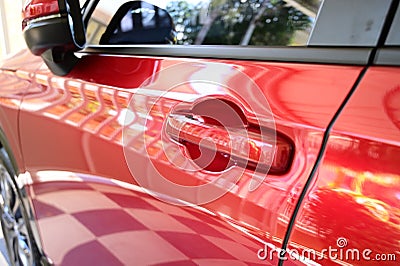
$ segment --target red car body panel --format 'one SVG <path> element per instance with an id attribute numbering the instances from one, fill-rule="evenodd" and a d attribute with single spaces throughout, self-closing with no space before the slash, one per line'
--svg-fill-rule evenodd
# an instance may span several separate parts
<path id="1" fill-rule="evenodd" d="M 372 62 L 396 64 L 379 54 L 390 27 L 396 27 L 398 3 L 386 1 L 373 20 L 352 16 L 350 31 L 333 31 L 339 40 L 333 43 L 326 35 L 325 26 L 338 19 L 335 15 L 341 6 L 324 2 L 315 21 L 309 43 L 312 49 L 301 50 L 303 56 L 285 56 L 300 63 L 130 55 L 128 50 L 99 46 L 79 52 L 85 46 L 84 29 L 97 3 L 90 1 L 79 11 L 79 1 L 31 0 L 26 3 L 23 11 L 26 42 L 34 54 L 40 54 L 48 66 L 62 77 L 53 74 L 41 59 L 23 51 L 2 63 L 0 71 L 0 137 L 19 175 L 9 184 L 5 174 L 7 190 L 19 190 L 10 201 L 20 200 L 25 205 L 9 218 L 2 214 L 2 227 L 6 218 L 11 232 L 19 232 L 13 220 L 28 224 L 27 217 L 36 219 L 20 231 L 40 242 L 36 245 L 26 241 L 36 255 L 44 255 L 41 259 L 63 265 L 91 264 L 102 265 L 140 265 L 257 264 L 313 265 L 398 263 L 400 255 L 400 75 L 399 68 L 374 66 Z M 202 169 L 206 145 L 217 147 L 208 167 Z M 242 162 L 234 149 L 239 149 L 248 144 L 251 161 Z M 331 54 L 346 51 L 354 65 L 344 65 Z M 237 123 L 243 123 L 247 137 L 244 142 Z M 224 113 L 221 104 L 230 106 L 231 113 Z M 235 58 L 255 58 L 246 52 Z M 184 119 L 199 122 L 188 126 Z M 199 145 L 207 137 L 209 143 Z M 47 30 L 54 32 L 48 39 Z M 206 115 L 196 113 L 200 108 Z M 24 244 L 26 239 L 16 238 Z"/>
<path id="2" fill-rule="evenodd" d="M 0 98 L 1 104 L 0 113 L 2 118 L 0 122 L 0 127 L 8 142 L 9 147 L 13 154 L 16 165 L 20 170 L 22 172 L 24 172 L 24 165 L 23 158 L 20 147 L 18 118 L 19 112 L 19 108 L 22 102 L 23 95 L 29 91 L 32 87 L 32 82 L 31 77 L 33 74 L 43 63 L 41 59 L 36 57 L 33 57 L 28 50 L 24 50 L 2 62 L 0 72 L 1 76 L 0 81 Z"/>
<path id="3" fill-rule="evenodd" d="M 30 188 L 29 192 L 35 208 L 44 248 L 56 265 L 94 264 L 99 265 L 205 265 L 212 263 L 233 265 L 238 264 L 262 265 L 256 255 L 260 247 L 259 240 L 250 237 L 243 228 L 242 233 L 236 226 L 201 208 L 175 206 L 155 199 L 136 186 L 126 184 L 110 179 L 103 179 L 82 174 L 50 171 L 41 171 L 31 175 L 34 183 Z M 276 259 L 270 263 L 277 263 Z"/>
<path id="4" fill-rule="evenodd" d="M 253 172 L 246 170 L 234 189 L 218 199 L 203 205 L 204 208 L 249 231 L 251 235 L 260 239 L 259 248 L 268 242 L 280 249 L 293 208 L 315 162 L 325 130 L 335 113 L 357 79 L 362 67 L 243 61 L 155 58 L 118 56 L 84 55 L 79 63 L 67 77 L 56 77 L 44 66 L 22 80 L 32 83 L 23 100 L 19 122 L 20 132 L 30 132 L 21 136 L 21 146 L 27 171 L 32 173 L 49 170 L 61 170 L 118 180 L 126 183 L 137 184 L 126 165 L 122 144 L 123 127 L 119 118 L 140 85 L 147 80 L 153 90 L 166 91 L 176 82 L 187 82 L 195 74 L 217 72 L 222 84 L 228 86 L 235 84 L 243 88 L 240 92 L 246 95 L 246 83 L 240 83 L 235 70 L 239 69 L 255 82 L 269 103 L 277 130 L 291 139 L 294 143 L 295 153 L 290 171 L 283 175 L 269 175 L 259 188 L 252 192 L 247 189 Z M 203 184 L 214 177 L 205 171 L 190 175 L 176 168 L 163 156 L 159 156 L 161 136 L 160 132 L 165 118 L 177 104 L 181 104 L 186 94 L 194 101 L 209 96 L 234 99 L 250 120 L 256 115 L 247 110 L 245 104 L 227 89 L 195 90 L 189 86 L 182 86 L 173 94 L 161 98 L 150 115 L 154 122 L 146 133 L 152 140 L 146 149 L 161 171 L 175 182 L 187 185 Z M 178 197 L 189 202 L 195 202 L 202 195 L 177 195 L 156 184 L 150 184 L 152 189 L 173 197 Z M 65 254 L 63 250 L 50 248 L 46 251 L 50 258 L 57 258 L 58 263 Z M 43 211 L 37 201 L 32 201 L 40 224 Z M 133 157 L 144 170 L 143 154 L 137 153 Z M 172 77 L 163 73 L 170 68 L 181 66 L 180 71 L 176 71 Z M 54 193 L 62 188 L 45 184 L 46 192 Z M 48 247 L 55 240 L 44 236 L 44 247 Z M 42 182 L 40 178 L 33 178 L 34 187 Z M 178 152 L 179 148 L 176 144 L 172 146 L 172 152 Z M 65 221 L 59 221 L 59 228 L 65 228 Z M 152 102 L 153 98 L 145 97 L 145 104 Z M 40 226 L 40 234 L 46 234 L 44 227 Z M 134 108 L 142 109 L 139 103 Z"/>
<path id="5" fill-rule="evenodd" d="M 330 247 L 338 250 L 331 255 L 336 256 L 337 261 L 319 260 L 325 264 L 335 264 L 339 260 L 352 264 L 379 263 L 398 265 L 400 230 L 400 166 L 399 162 L 400 154 L 400 72 L 398 68 L 392 67 L 370 67 L 357 89 L 335 123 L 329 139 L 324 158 L 318 172 L 318 177 L 309 190 L 296 221 L 296 225 L 290 241 L 290 247 L 300 254 L 305 249 L 321 251 Z M 358 258 L 345 254 L 353 249 L 357 249 Z M 347 241 L 339 244 L 338 239 Z M 364 250 L 367 257 L 362 258 Z"/>

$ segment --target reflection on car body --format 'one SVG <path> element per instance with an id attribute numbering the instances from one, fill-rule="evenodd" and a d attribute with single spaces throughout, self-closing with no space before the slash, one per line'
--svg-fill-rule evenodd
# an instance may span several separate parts
<path id="1" fill-rule="evenodd" d="M 0 82 L 0 189 L 1 221 L 11 262 L 17 265 L 103 263 L 108 265 L 133 264 L 305 264 L 310 265 L 361 264 L 379 261 L 395 265 L 399 262 L 400 218 L 400 186 L 399 87 L 399 1 L 334 1 L 269 1 L 259 0 L 237 1 L 123 1 L 89 0 L 81 4 L 72 0 L 34 1 L 27 2 L 23 24 L 28 48 L 1 63 Z M 338 9 L 343 17 L 337 20 Z"/>

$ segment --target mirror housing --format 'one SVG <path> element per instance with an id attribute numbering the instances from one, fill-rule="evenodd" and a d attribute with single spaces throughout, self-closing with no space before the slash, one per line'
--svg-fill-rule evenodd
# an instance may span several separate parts
<path id="1" fill-rule="evenodd" d="M 78 59 L 74 54 L 74 52 L 82 49 L 85 45 L 86 41 L 79 0 L 29 0 L 25 6 L 23 12 L 23 34 L 28 47 L 34 55 L 40 55 L 51 71 L 57 75 L 66 75 L 76 63 Z"/>

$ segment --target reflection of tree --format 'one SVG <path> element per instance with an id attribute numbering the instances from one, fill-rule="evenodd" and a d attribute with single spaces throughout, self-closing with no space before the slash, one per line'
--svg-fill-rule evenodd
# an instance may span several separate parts
<path id="1" fill-rule="evenodd" d="M 256 15 L 252 17 L 252 18 L 242 39 L 240 43 L 240 45 L 248 45 L 253 35 L 254 31 L 257 26 L 257 24 L 260 20 L 265 12 L 268 6 L 269 1 L 264 1 L 261 5 Z"/>
<path id="2" fill-rule="evenodd" d="M 183 0 L 176 0 L 171 2 L 167 5 L 166 9 L 169 13 L 174 21 L 177 34 L 177 44 L 193 44 L 201 28 L 200 20 L 201 4 L 195 5 Z"/>
<path id="3" fill-rule="evenodd" d="M 316 13 L 317 13 L 318 10 L 321 2 L 321 0 L 297 0 L 295 1 L 302 5 L 306 8 L 311 10 Z"/>
<path id="4" fill-rule="evenodd" d="M 306 29 L 310 26 L 311 20 L 309 16 L 289 5 L 284 0 L 211 0 L 208 6 L 203 3 L 194 5 L 184 0 L 175 0 L 168 4 L 167 9 L 175 21 L 178 34 L 178 44 L 199 44 L 258 45 L 286 45 L 290 44 L 296 31 Z M 316 9 L 319 4 L 320 0 L 302 0 L 302 3 L 312 10 Z"/>
<path id="5" fill-rule="evenodd" d="M 285 6 L 283 1 L 277 1 L 277 3 L 268 8 L 261 18 L 258 21 L 252 37 L 249 44 L 258 45 L 287 45 L 291 42 L 295 32 L 299 30 L 305 30 L 310 24 L 310 18 L 299 11 L 292 7 Z"/>
<path id="6" fill-rule="evenodd" d="M 215 21 L 219 16 L 224 13 L 224 9 L 226 6 L 227 0 L 213 0 L 210 4 L 208 16 L 196 38 L 195 43 L 196 44 L 202 44 Z"/>

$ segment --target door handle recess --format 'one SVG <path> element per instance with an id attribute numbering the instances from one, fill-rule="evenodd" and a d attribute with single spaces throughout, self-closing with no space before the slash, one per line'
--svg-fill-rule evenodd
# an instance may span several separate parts
<path id="1" fill-rule="evenodd" d="M 259 172 L 267 172 L 273 174 L 280 175 L 286 173 L 289 169 L 292 161 L 294 148 L 291 141 L 286 137 L 278 133 L 268 135 L 269 130 L 263 130 L 262 133 L 268 132 L 262 136 L 259 127 L 247 123 L 246 128 L 226 127 L 213 123 L 209 123 L 200 116 L 188 112 L 171 114 L 167 118 L 165 129 L 170 138 L 181 146 L 185 148 L 185 153 L 200 167 L 208 171 L 217 172 L 223 171 L 235 165 Z"/>

